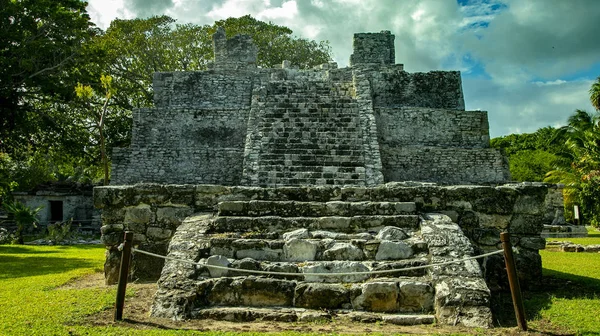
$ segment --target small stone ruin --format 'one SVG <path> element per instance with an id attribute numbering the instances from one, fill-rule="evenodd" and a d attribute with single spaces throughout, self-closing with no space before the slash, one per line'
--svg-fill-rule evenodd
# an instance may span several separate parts
<path id="1" fill-rule="evenodd" d="M 135 110 L 131 147 L 114 150 L 111 186 L 95 188 L 95 205 L 103 210 L 102 239 L 107 248 L 105 270 L 107 284 L 117 280 L 120 254 L 117 248 L 125 230 L 134 231 L 134 245 L 141 250 L 201 263 L 197 265 L 133 253 L 131 278 L 159 281 L 152 309 L 152 315 L 177 319 L 208 318 L 243 321 L 252 320 L 310 321 L 342 316 L 361 321 L 383 321 L 400 324 L 442 323 L 478 327 L 491 327 L 490 292 L 505 285 L 502 255 L 444 265 L 437 264 L 500 250 L 499 233 L 509 231 L 518 250 L 517 265 L 523 286 L 533 284 L 541 278 L 541 259 L 538 251 L 546 245 L 540 234 L 544 225 L 563 220 L 559 186 L 540 183 L 510 183 L 507 161 L 499 150 L 490 149 L 487 112 L 465 110 L 459 71 L 405 72 L 401 64 L 395 64 L 394 37 L 390 32 L 355 34 L 350 66 L 341 69 L 333 62 L 303 71 L 286 61 L 279 68 L 265 69 L 256 67 L 257 50 L 248 36 L 227 37 L 221 28 L 214 35 L 215 61 L 207 71 L 155 73 L 154 107 Z M 345 273 L 336 277 L 323 273 Z M 221 270 L 203 265 L 227 267 Z"/>

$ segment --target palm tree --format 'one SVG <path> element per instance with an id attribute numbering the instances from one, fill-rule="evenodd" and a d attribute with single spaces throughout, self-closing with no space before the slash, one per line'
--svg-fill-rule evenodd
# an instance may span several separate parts
<path id="1" fill-rule="evenodd" d="M 592 84 L 592 85 L 589 91 L 590 95 L 590 100 L 593 107 L 598 111 L 600 111 L 600 75 L 596 80 L 596 82 Z"/>
<path id="2" fill-rule="evenodd" d="M 24 244 L 23 233 L 27 228 L 36 227 L 37 220 L 37 214 L 43 207 L 39 207 L 32 209 L 21 203 L 17 201 L 3 203 L 3 206 L 6 212 L 11 215 L 13 219 L 17 226 L 17 232 L 16 230 L 17 240 L 17 244 Z"/>
<path id="3" fill-rule="evenodd" d="M 568 159 L 569 163 L 558 167 L 554 170 L 547 173 L 545 181 L 566 184 L 563 193 L 568 214 L 573 204 L 581 204 L 593 224 L 598 222 L 597 214 L 591 210 L 596 208 L 600 201 L 592 198 L 596 197 L 590 191 L 596 182 L 596 178 L 600 172 L 600 114 L 593 115 L 583 110 L 577 110 L 568 118 L 568 125 L 559 129 L 560 136 L 554 140 L 565 141 L 566 151 L 559 154 Z"/>

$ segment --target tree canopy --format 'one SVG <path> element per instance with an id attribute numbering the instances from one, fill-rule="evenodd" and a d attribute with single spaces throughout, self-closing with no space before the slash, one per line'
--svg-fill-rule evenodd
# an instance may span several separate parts
<path id="1" fill-rule="evenodd" d="M 72 86 L 87 75 L 81 63 L 86 61 L 81 57 L 84 47 L 98 32 L 90 21 L 85 9 L 87 3 L 77 0 L 0 0 L 0 151 L 14 155 L 26 153 L 28 148 L 46 147 L 62 136 L 65 124 L 68 120 L 60 104 L 66 102 L 74 96 Z"/>

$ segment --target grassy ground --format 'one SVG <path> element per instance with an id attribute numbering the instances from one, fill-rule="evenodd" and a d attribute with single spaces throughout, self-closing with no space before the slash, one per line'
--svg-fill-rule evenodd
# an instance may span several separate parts
<path id="1" fill-rule="evenodd" d="M 591 245 L 600 244 L 600 231 L 590 226 L 587 227 L 588 233 L 588 237 L 582 238 L 547 238 L 547 241 L 568 241 L 572 242 L 576 244 L 585 245 Z"/>
<path id="2" fill-rule="evenodd" d="M 180 328 L 168 329 L 160 324 L 147 323 L 140 327 L 132 323 L 105 324 L 96 323 L 89 317 L 103 314 L 109 317 L 114 302 L 115 288 L 96 285 L 82 288 L 69 286 L 74 280 L 100 271 L 104 257 L 103 248 L 99 246 L 62 247 L 14 246 L 0 245 L 0 335 L 186 335 L 195 334 L 210 335 L 239 334 L 250 335 L 272 330 L 267 328 L 251 333 L 207 331 L 199 332 L 184 330 Z M 600 254 L 582 253 L 568 253 L 541 251 L 545 278 L 539 290 L 524 293 L 526 301 L 526 311 L 530 327 L 539 333 L 557 335 L 580 334 L 600 334 Z M 489 331 L 428 327 L 406 331 L 402 329 L 380 329 L 376 326 L 368 326 L 358 330 L 316 328 L 306 329 L 321 334 L 351 332 L 366 333 L 373 332 L 383 334 L 403 332 L 414 332 L 424 334 L 490 334 L 503 335 L 515 333 L 510 300 L 500 296 L 501 304 L 506 308 L 497 319 L 505 328 L 499 328 Z M 300 335 L 303 327 L 296 324 L 280 335 Z M 600 244 L 600 234 L 589 237 L 589 244 Z"/>

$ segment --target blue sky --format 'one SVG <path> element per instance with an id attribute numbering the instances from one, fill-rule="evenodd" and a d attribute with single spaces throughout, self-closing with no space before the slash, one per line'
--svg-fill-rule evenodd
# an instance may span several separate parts
<path id="1" fill-rule="evenodd" d="M 466 109 L 488 111 L 491 137 L 515 133 L 532 132 L 541 127 L 564 125 L 569 115 L 577 108 L 594 111 L 589 102 L 588 88 L 600 73 L 600 0 L 326 0 L 89 0 L 88 11 L 94 22 L 103 29 L 109 26 L 111 20 L 117 17 L 124 19 L 166 14 L 182 23 L 211 24 L 216 20 L 250 14 L 259 19 L 287 26 L 298 36 L 319 40 L 329 40 L 336 60 L 340 66 L 346 66 L 352 49 L 352 34 L 356 32 L 376 32 L 389 29 L 395 35 L 396 62 L 404 64 L 407 71 L 458 70 L 462 72 Z"/>

